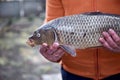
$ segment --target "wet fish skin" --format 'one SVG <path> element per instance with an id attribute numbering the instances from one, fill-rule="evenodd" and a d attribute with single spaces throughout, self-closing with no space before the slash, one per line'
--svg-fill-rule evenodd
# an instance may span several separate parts
<path id="1" fill-rule="evenodd" d="M 105 31 L 109 31 L 107 30 L 112 29 L 116 31 L 119 36 L 120 34 L 120 17 L 119 15 L 103 13 L 99 12 L 89 12 L 91 13 L 87 13 L 72 15 L 63 17 L 52 20 L 38 28 L 35 32 L 36 34 L 40 34 L 41 36 L 45 33 L 40 32 L 42 31 L 46 31 L 46 35 L 48 38 L 48 35 L 50 39 L 46 38 L 42 39 L 38 38 L 36 40 L 31 37 L 32 40 L 36 41 L 35 44 L 38 45 L 42 43 L 43 42 L 45 42 L 51 44 L 56 41 L 61 45 L 63 45 L 65 47 L 64 45 L 68 45 L 74 47 L 76 49 L 83 49 L 93 47 L 101 46 L 101 44 L 98 40 L 101 36 L 102 38 L 102 32 Z M 72 49 L 68 47 L 67 47 L 66 49 Z M 52 33 L 51 35 L 49 34 Z M 34 34 L 33 36 L 35 36 Z M 41 43 L 39 43 L 40 41 Z"/>
<path id="2" fill-rule="evenodd" d="M 101 35 L 103 31 L 108 31 L 110 28 L 114 30 L 118 33 L 119 36 L 120 34 L 120 16 L 118 15 L 102 13 L 98 12 L 99 13 L 95 12 L 91 12 L 93 13 L 88 13 L 75 15 L 63 17 L 55 20 L 51 21 L 48 27 L 55 28 L 56 31 L 60 40 L 59 43 L 62 44 L 71 45 L 78 49 L 83 49 L 91 47 L 101 46 L 101 44 L 98 40 L 98 39 L 103 36 Z"/>

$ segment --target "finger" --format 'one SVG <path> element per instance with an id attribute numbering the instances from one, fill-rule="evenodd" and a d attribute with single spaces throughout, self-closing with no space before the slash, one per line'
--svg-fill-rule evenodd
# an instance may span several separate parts
<path id="1" fill-rule="evenodd" d="M 109 29 L 108 33 L 109 31 L 109 33 L 112 37 L 115 42 L 119 45 L 120 45 L 120 38 L 117 34 L 113 29 Z"/>
<path id="2" fill-rule="evenodd" d="M 55 52 L 54 53 L 53 55 L 59 57 L 57 56 L 62 56 L 65 52 L 60 48 Z"/>
<path id="3" fill-rule="evenodd" d="M 50 46 L 50 48 L 47 52 L 47 54 L 51 54 L 51 55 L 55 53 L 53 52 L 56 52 L 58 50 L 59 46 L 59 44 L 55 42 L 55 44 L 54 42 L 52 46 Z"/>
<path id="4" fill-rule="evenodd" d="M 47 43 L 43 43 L 40 47 L 40 52 L 47 52 L 45 51 L 49 48 L 48 47 Z"/>
<path id="5" fill-rule="evenodd" d="M 65 52 L 63 50 L 59 49 L 52 55 L 54 56 L 53 59 L 57 61 L 61 59 Z"/>
<path id="6" fill-rule="evenodd" d="M 104 47 L 110 50 L 113 50 L 110 46 L 105 40 L 104 38 L 100 38 L 99 40 Z"/>
<path id="7" fill-rule="evenodd" d="M 55 42 L 54 44 L 53 42 L 53 46 L 54 48 L 58 48 L 59 47 L 59 43 Z"/>
<path id="8" fill-rule="evenodd" d="M 61 48 L 57 48 L 56 50 L 52 52 L 51 57 L 52 55 L 51 59 L 56 61 L 57 60 L 58 60 L 63 56 L 64 52 Z"/>
<path id="9" fill-rule="evenodd" d="M 53 52 L 55 52 L 59 49 L 57 48 L 49 48 L 46 52 L 46 54 L 50 54 L 51 55 L 55 53 Z"/>
<path id="10" fill-rule="evenodd" d="M 48 46 L 48 44 L 46 43 L 41 44 L 44 46 Z"/>
<path id="11" fill-rule="evenodd" d="M 111 48 L 112 47 L 114 49 L 118 49 L 119 47 L 118 46 L 112 38 L 107 32 L 103 32 L 103 36 Z"/>
<path id="12" fill-rule="evenodd" d="M 49 48 L 49 46 L 45 43 L 43 43 L 40 47 L 40 53 L 42 54 L 46 53 L 46 52 Z"/>
<path id="13" fill-rule="evenodd" d="M 49 46 L 41 46 L 40 51 L 40 53 L 45 53 L 47 51 L 48 47 Z"/>
<path id="14" fill-rule="evenodd" d="M 59 46 L 60 45 L 56 42 L 54 43 L 52 43 L 54 44 L 50 46 L 50 49 L 58 48 Z"/>

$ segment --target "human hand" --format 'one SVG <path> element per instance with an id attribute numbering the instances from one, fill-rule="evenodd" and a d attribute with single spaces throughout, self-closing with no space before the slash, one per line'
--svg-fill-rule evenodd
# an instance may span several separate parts
<path id="1" fill-rule="evenodd" d="M 53 45 L 51 46 L 49 46 L 45 43 L 44 42 L 41 48 L 40 47 L 40 52 L 44 57 L 50 61 L 55 62 L 56 62 L 60 61 L 65 52 L 60 48 L 58 43 L 53 43 Z"/>
<path id="2" fill-rule="evenodd" d="M 110 50 L 114 52 L 120 52 L 120 38 L 117 34 L 113 29 L 109 29 L 109 31 L 108 32 L 104 32 L 102 33 L 103 37 L 102 39 L 102 36 L 99 40 L 103 46 Z"/>

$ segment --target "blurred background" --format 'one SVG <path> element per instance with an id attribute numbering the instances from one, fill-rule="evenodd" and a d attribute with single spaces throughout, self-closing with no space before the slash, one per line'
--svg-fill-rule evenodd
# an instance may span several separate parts
<path id="1" fill-rule="evenodd" d="M 34 48 L 29 47 L 26 43 L 27 38 L 32 34 L 32 32 L 42 24 L 45 16 L 45 0 L 0 0 L 0 80 L 61 80 L 60 70 L 60 66 L 58 63 L 54 63 L 50 62 L 43 57 L 39 52 L 39 46 Z"/>

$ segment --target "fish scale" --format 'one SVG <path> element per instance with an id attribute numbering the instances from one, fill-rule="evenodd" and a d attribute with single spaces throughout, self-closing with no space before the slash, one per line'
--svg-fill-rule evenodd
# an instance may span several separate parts
<path id="1" fill-rule="evenodd" d="M 92 47 L 101 46 L 101 45 L 98 40 L 101 36 L 102 37 L 101 33 L 104 31 L 108 31 L 109 28 L 111 28 L 115 30 L 115 31 L 119 31 L 120 29 L 120 17 L 118 17 L 107 15 L 75 15 L 73 16 L 69 16 L 62 18 L 59 19 L 59 23 L 54 27 L 56 31 L 59 35 L 60 40 L 61 40 L 60 44 L 72 45 L 76 48 L 84 49 L 85 48 Z M 118 34 L 120 34 L 119 32 Z M 72 33 L 74 34 L 71 34 Z"/>

